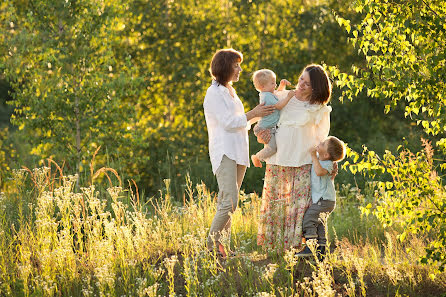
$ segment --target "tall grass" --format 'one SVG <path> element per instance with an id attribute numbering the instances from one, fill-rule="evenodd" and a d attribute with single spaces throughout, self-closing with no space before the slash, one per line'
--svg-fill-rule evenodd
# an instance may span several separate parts
<path id="1" fill-rule="evenodd" d="M 135 187 L 124 188 L 105 179 L 108 187 L 104 190 L 98 178 L 112 172 L 105 169 L 92 172 L 89 184 L 76 186 L 78 176 L 64 176 L 61 170 L 52 171 L 49 166 L 30 170 L 15 170 L 7 190 L 0 195 L 0 295 L 7 296 L 364 296 L 392 296 L 396 294 L 414 296 L 435 296 L 446 293 L 446 275 L 437 273 L 435 267 L 421 266 L 417 260 L 429 239 L 415 237 L 407 244 L 401 244 L 396 238 L 395 230 L 385 230 L 372 219 L 360 216 L 357 202 L 369 195 L 347 187 L 340 189 L 338 207 L 329 220 L 332 248 L 324 261 L 309 261 L 298 259 L 293 250 L 278 254 L 267 254 L 256 245 L 256 237 L 260 199 L 258 195 L 241 193 L 239 209 L 232 215 L 233 224 L 231 240 L 224 243 L 238 252 L 238 256 L 225 260 L 219 259 L 216 254 L 207 252 L 205 245 L 207 233 L 216 208 L 215 193 L 211 193 L 204 184 L 193 185 L 190 178 L 186 179 L 184 199 L 180 204 L 172 199 L 169 180 L 165 180 L 165 190 L 144 202 Z"/>

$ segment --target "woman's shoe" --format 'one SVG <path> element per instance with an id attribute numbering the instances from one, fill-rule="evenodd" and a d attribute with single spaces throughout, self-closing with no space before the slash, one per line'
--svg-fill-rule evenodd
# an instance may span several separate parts
<path id="1" fill-rule="evenodd" d="M 229 258 L 234 257 L 238 254 L 237 253 L 231 250 L 225 250 L 223 246 L 223 245 L 220 244 L 219 247 L 219 253 L 223 255 L 222 257 L 225 258 Z"/>
<path id="2" fill-rule="evenodd" d="M 308 246 L 304 246 L 306 247 L 300 252 L 295 255 L 298 257 L 310 257 L 314 255 L 312 253 Z"/>
<path id="3" fill-rule="evenodd" d="M 223 259 L 232 258 L 230 257 L 234 257 L 238 254 L 235 252 L 230 250 L 228 251 L 225 250 L 223 245 L 219 243 L 218 248 L 212 249 L 209 250 L 210 253 L 214 253 L 215 252 L 219 258 Z"/>
<path id="4" fill-rule="evenodd" d="M 219 244 L 218 247 L 217 251 L 218 251 L 219 256 L 224 259 L 228 258 L 227 257 L 227 255 L 223 245 L 221 244 Z"/>

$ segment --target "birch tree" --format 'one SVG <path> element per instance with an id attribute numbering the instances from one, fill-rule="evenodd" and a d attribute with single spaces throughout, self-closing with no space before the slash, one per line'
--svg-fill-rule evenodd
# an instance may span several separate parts
<path id="1" fill-rule="evenodd" d="M 44 157 L 52 156 L 59 160 L 64 160 L 79 173 L 99 145 L 106 145 L 111 153 L 124 142 L 131 129 L 126 119 L 131 118 L 132 108 L 127 99 L 133 96 L 138 80 L 133 73 L 132 58 L 122 50 L 125 40 L 121 35 L 128 13 L 125 1 L 106 0 L 62 1 L 39 0 L 35 1 L 20 1 L 8 0 L 1 5 L 4 12 L 2 27 L 4 34 L 6 51 L 2 59 L 5 69 L 5 75 L 13 89 L 13 102 L 15 112 L 11 121 L 27 134 L 34 147 L 32 153 Z"/>

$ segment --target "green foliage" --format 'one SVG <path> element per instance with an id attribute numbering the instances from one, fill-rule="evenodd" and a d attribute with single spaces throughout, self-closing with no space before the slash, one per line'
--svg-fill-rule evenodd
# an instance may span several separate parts
<path id="1" fill-rule="evenodd" d="M 368 97 L 382 99 L 385 104 L 385 113 L 395 108 L 400 101 L 404 101 L 405 115 L 423 127 L 426 133 L 434 135 L 446 132 L 445 112 L 446 100 L 445 73 L 444 69 L 446 61 L 446 26 L 444 21 L 446 13 L 446 7 L 443 1 L 424 1 L 414 0 L 402 2 L 386 1 L 368 1 L 357 1 L 356 10 L 363 15 L 361 22 L 354 24 L 338 15 L 337 19 L 340 25 L 344 27 L 349 34 L 349 40 L 365 58 L 367 62 L 364 67 L 356 65 L 352 66 L 354 75 L 343 73 L 335 68 L 331 68 L 332 73 L 337 79 L 337 85 L 344 89 L 341 99 L 346 98 L 351 100 L 361 92 L 366 92 Z M 437 144 L 443 146 L 445 140 L 441 140 Z"/>
<path id="2" fill-rule="evenodd" d="M 357 12 L 362 14 L 362 19 L 357 25 L 337 15 L 338 22 L 349 33 L 349 40 L 365 58 L 365 65 L 352 65 L 353 74 L 343 73 L 335 67 L 330 68 L 338 86 L 342 88 L 342 98 L 347 98 L 351 100 L 363 92 L 369 97 L 379 99 L 385 104 L 385 113 L 403 106 L 405 116 L 418 125 L 429 135 L 439 135 L 440 139 L 436 143 L 440 150 L 446 151 L 444 134 L 446 130 L 446 92 L 445 83 L 446 43 L 445 39 L 446 27 L 444 20 L 446 15 L 446 7 L 443 1 L 423 1 L 413 0 L 401 2 L 389 1 L 359 0 L 355 5 Z M 425 142 L 425 149 L 415 154 L 404 148 L 396 157 L 387 150 L 381 160 L 376 153 L 365 148 L 361 159 L 357 153 L 350 151 L 351 163 L 346 162 L 343 168 L 349 168 L 352 173 L 361 172 L 368 172 L 368 176 L 379 179 L 377 198 L 378 202 L 373 212 L 385 225 L 400 224 L 404 229 L 399 238 L 404 241 L 408 233 L 419 234 L 426 233 L 431 235 L 431 242 L 422 259 L 422 263 L 433 262 L 443 271 L 446 265 L 444 254 L 446 246 L 446 219 L 444 203 L 445 190 L 436 171 L 436 163 L 440 163 L 440 168 L 445 167 L 445 161 L 435 162 L 430 144 Z M 363 212 L 370 213 L 370 207 L 365 207 Z"/>
<path id="3" fill-rule="evenodd" d="M 10 90 L 9 85 L 2 77 L 2 75 L 0 75 L 0 127 L 1 127 L 9 125 L 9 120 L 12 112 L 12 108 L 11 107 L 7 105 L 7 101 L 10 100 L 9 93 Z"/>
<path id="4" fill-rule="evenodd" d="M 8 161 L 10 167 L 35 166 L 35 160 L 51 157 L 59 163 L 65 162 L 67 170 L 79 171 L 81 180 L 87 178 L 86 167 L 94 151 L 101 146 L 96 162 L 118 169 L 125 177 L 134 179 L 140 188 L 153 196 L 163 185 L 163 179 L 170 178 L 173 195 L 180 199 L 185 188 L 184 177 L 189 172 L 193 182 L 205 181 L 212 190 L 216 190 L 216 181 L 211 171 L 207 148 L 207 134 L 202 105 L 205 92 L 210 83 L 208 68 L 213 53 L 219 48 L 232 47 L 244 53 L 243 72 L 235 87 L 247 110 L 258 104 L 258 95 L 251 82 L 252 72 L 259 68 L 272 68 L 280 78 L 286 78 L 295 84 L 303 67 L 312 62 L 338 66 L 343 71 L 353 63 L 361 65 L 365 62 L 349 44 L 332 11 L 354 21 L 362 16 L 352 9 L 350 1 L 291 1 L 287 0 L 259 1 L 231 0 L 166 1 L 143 0 L 61 2 L 8 0 L 0 3 L 0 56 L 0 68 L 7 76 L 11 89 L 11 106 L 15 107 L 12 120 L 15 126 L 10 132 L 17 155 Z M 360 94 L 356 101 L 343 103 L 338 100 L 339 90 L 335 88 L 332 103 L 332 133 L 357 148 L 364 143 L 380 151 L 396 146 L 396 142 L 405 135 L 414 144 L 420 129 L 402 121 L 404 111 L 386 115 L 382 114 L 383 103 L 368 100 L 365 94 Z M 243 187 L 247 192 L 261 192 L 265 169 L 251 168 L 246 175 Z M 250 135 L 251 152 L 259 150 L 261 145 Z M 336 180 L 353 183 L 351 176 L 341 173 Z M 11 110 L 4 112 L 0 108 L 0 117 L 9 118 Z"/>
<path id="5" fill-rule="evenodd" d="M 374 205 L 376 205 L 376 198 L 374 194 L 376 187 L 375 182 L 368 182 L 363 190 L 359 189 L 358 187 L 354 187 L 349 184 L 339 186 L 336 197 L 336 210 L 329 216 L 329 235 L 340 238 L 347 237 L 354 244 L 361 244 L 368 241 L 386 242 L 384 237 L 387 227 L 386 229 L 376 216 L 363 215 Z M 397 231 L 397 226 L 392 227 Z"/>
<path id="6" fill-rule="evenodd" d="M 436 172 L 433 157 L 433 151 L 429 142 L 424 141 L 425 150 L 415 153 L 401 147 L 397 156 L 388 151 L 381 157 L 373 151 L 364 148 L 362 155 L 350 150 L 347 155 L 354 161 L 351 165 L 347 162 L 342 166 L 349 169 L 353 174 L 362 173 L 373 179 L 378 179 L 375 195 L 376 202 L 368 203 L 361 211 L 367 215 L 372 213 L 386 226 L 399 225 L 403 231 L 397 237 L 402 241 L 406 240 L 409 235 L 414 234 L 421 236 L 427 235 L 430 239 L 430 243 L 426 248 L 426 255 L 420 255 L 421 263 L 431 263 L 443 271 L 446 265 L 445 251 L 446 241 L 446 206 L 444 200 L 446 190 L 442 183 L 441 179 Z"/>
<path id="7" fill-rule="evenodd" d="M 9 133 L 8 128 L 0 128 L 0 168 L 3 168 L 0 172 L 0 189 L 3 188 L 3 183 L 7 175 L 7 173 L 10 169 L 9 166 L 9 162 L 7 162 L 10 158 L 10 154 L 14 153 L 13 149 L 8 141 L 8 137 Z"/>
<path id="8" fill-rule="evenodd" d="M 124 22 L 127 14 L 126 5 L 124 1 L 65 1 L 59 2 L 43 1 L 7 1 L 2 3 L 3 16 L 1 25 L 6 49 L 2 58 L 6 77 L 14 90 L 12 103 L 16 109 L 10 120 L 28 135 L 33 146 L 33 153 L 42 157 L 51 157 L 61 160 L 67 159 L 69 165 L 74 166 L 79 173 L 86 160 L 99 145 L 106 144 L 113 151 L 123 145 L 130 136 L 132 114 L 131 101 L 138 80 L 134 73 L 131 57 L 119 48 L 122 43 L 121 32 L 125 26 Z"/>

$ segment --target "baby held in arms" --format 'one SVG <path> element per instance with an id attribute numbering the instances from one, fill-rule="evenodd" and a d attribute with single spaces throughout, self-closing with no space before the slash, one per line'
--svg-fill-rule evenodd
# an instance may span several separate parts
<path id="1" fill-rule="evenodd" d="M 261 162 L 275 154 L 277 150 L 275 135 L 276 126 L 279 120 L 280 110 L 287 105 L 290 100 L 295 94 L 294 90 L 289 91 L 288 95 L 283 99 L 279 100 L 274 93 L 276 90 L 276 76 L 274 72 L 268 69 L 261 69 L 253 73 L 253 82 L 255 87 L 259 94 L 260 103 L 264 103 L 266 105 L 273 105 L 276 109 L 272 114 L 262 117 L 254 129 L 255 136 L 261 130 L 269 129 L 271 133 L 271 138 L 269 142 L 265 144 L 263 149 L 256 154 L 251 156 L 251 160 L 255 167 L 262 167 Z M 285 89 L 286 85 L 290 85 L 289 81 L 282 79 L 276 91 L 281 91 Z"/>

